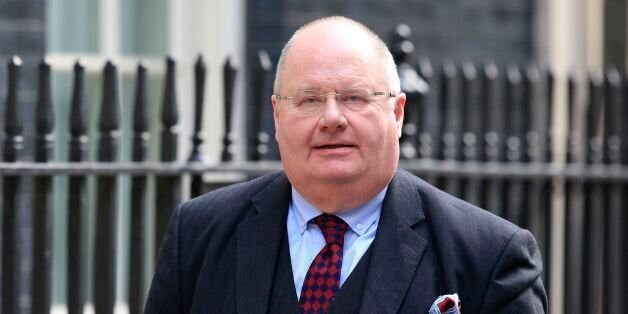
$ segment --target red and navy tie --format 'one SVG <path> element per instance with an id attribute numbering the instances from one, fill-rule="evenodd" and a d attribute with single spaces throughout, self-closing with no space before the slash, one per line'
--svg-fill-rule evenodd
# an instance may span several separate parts
<path id="1" fill-rule="evenodd" d="M 340 218 L 333 215 L 323 214 L 313 219 L 315 223 L 319 226 L 325 238 L 326 244 L 313 261 L 305 277 L 299 301 L 299 306 L 301 313 L 325 313 L 334 297 L 339 289 L 343 253 L 344 235 L 349 226 Z"/>

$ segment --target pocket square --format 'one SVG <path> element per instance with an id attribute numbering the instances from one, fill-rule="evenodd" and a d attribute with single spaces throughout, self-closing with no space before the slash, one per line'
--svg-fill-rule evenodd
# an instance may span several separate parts
<path id="1" fill-rule="evenodd" d="M 429 314 L 461 314 L 461 303 L 457 294 L 456 293 L 452 294 L 443 295 L 439 296 L 432 305 L 429 310 Z"/>

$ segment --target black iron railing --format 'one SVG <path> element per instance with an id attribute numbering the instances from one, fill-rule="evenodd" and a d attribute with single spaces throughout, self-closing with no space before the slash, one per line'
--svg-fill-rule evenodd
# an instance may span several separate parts
<path id="1" fill-rule="evenodd" d="M 628 114 L 625 78 L 615 70 L 583 77 L 569 76 L 566 83 L 567 120 L 557 125 L 551 115 L 555 106 L 557 79 L 552 71 L 533 66 L 500 67 L 490 62 L 481 64 L 447 62 L 435 66 L 425 59 L 413 65 L 402 51 L 396 54 L 408 97 L 402 139 L 402 167 L 425 178 L 443 189 L 529 229 L 535 234 L 544 258 L 546 287 L 550 287 L 550 278 L 565 278 L 557 286 L 563 286 L 564 301 L 551 298 L 552 302 L 563 302 L 566 313 L 621 312 L 627 273 L 626 210 L 628 187 Z M 70 313 L 81 313 L 87 299 L 92 300 L 97 313 L 112 313 L 116 300 L 116 265 L 120 248 L 117 244 L 120 189 L 129 188 L 130 236 L 128 302 L 131 313 L 141 313 L 147 287 L 146 267 L 153 262 L 147 254 L 163 237 L 171 211 L 187 195 L 195 196 L 213 188 L 281 169 L 280 163 L 270 158 L 272 130 L 260 120 L 269 106 L 272 63 L 263 51 L 251 72 L 252 100 L 249 109 L 254 121 L 247 133 L 253 136 L 235 138 L 232 126 L 232 111 L 236 69 L 229 60 L 223 67 L 225 130 L 212 130 L 222 133 L 221 162 L 208 163 L 200 153 L 206 68 L 200 57 L 195 65 L 195 118 L 192 136 L 178 134 L 179 114 L 175 82 L 175 60 L 166 59 L 159 138 L 160 154 L 158 161 L 149 160 L 147 153 L 150 134 L 146 95 L 147 67 L 139 63 L 137 70 L 132 134 L 121 134 L 116 64 L 108 61 L 103 70 L 102 102 L 97 138 L 90 138 L 84 112 L 84 69 L 78 61 L 75 66 L 69 125 L 69 156 L 67 160 L 53 160 L 51 153 L 54 147 L 53 129 L 67 126 L 55 124 L 50 93 L 50 66 L 42 62 L 39 69 L 39 96 L 36 106 L 33 162 L 21 152 L 24 141 L 18 103 L 20 60 L 16 57 L 9 60 L 3 141 L 3 159 L 0 165 L 2 184 L 2 313 L 17 313 L 20 287 L 24 279 L 19 270 L 24 260 L 18 240 L 19 229 L 31 225 L 33 231 L 31 307 L 34 312 L 48 312 L 51 305 L 51 255 L 67 253 L 67 306 Z M 90 203 L 94 203 L 96 215 L 94 244 L 93 297 L 86 296 L 86 244 L 84 219 Z M 67 225 L 53 226 L 54 208 L 51 195 L 67 192 Z M 67 252 L 52 251 L 51 238 L 59 228 L 67 228 Z M 120 162 L 121 136 L 132 137 L 131 162 Z M 177 155 L 179 139 L 191 138 L 191 153 L 187 158 Z M 245 142 L 247 160 L 238 162 L 233 149 L 238 140 Z M 89 160 L 86 152 L 89 141 L 98 141 L 97 160 Z M 18 222 L 19 210 L 32 210 L 33 222 Z M 32 193 L 24 194 L 21 182 L 26 178 L 33 178 Z M 52 183 L 54 177 L 67 177 L 67 189 L 62 189 Z M 558 133 L 559 129 L 568 135 L 564 144 L 549 135 Z M 88 194 L 88 178 L 95 178 L 96 192 Z M 32 208 L 25 208 L 19 204 L 26 197 L 32 197 Z M 119 177 L 130 177 L 130 185 L 120 185 Z M 147 216 L 155 216 L 151 229 Z M 554 262 L 549 259 L 558 256 L 563 263 Z"/>

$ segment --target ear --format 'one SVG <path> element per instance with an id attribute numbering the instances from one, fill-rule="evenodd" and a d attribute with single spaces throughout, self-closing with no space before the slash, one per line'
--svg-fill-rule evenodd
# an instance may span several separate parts
<path id="1" fill-rule="evenodd" d="M 396 96 L 395 100 L 394 111 L 397 129 L 398 137 L 401 137 L 403 124 L 404 114 L 404 110 L 406 102 L 406 97 L 405 93 L 400 93 Z"/>
<path id="2" fill-rule="evenodd" d="M 275 139 L 277 139 L 277 135 L 279 127 L 279 125 L 278 121 L 280 113 L 279 110 L 279 102 L 275 94 L 271 96 L 271 101 L 273 108 L 273 114 L 275 130 Z"/>

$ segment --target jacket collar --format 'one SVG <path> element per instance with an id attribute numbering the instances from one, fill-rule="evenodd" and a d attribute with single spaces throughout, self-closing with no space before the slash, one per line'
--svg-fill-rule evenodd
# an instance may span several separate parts
<path id="1" fill-rule="evenodd" d="M 390 184 L 383 204 L 381 216 L 375 240 L 372 245 L 372 254 L 361 306 L 362 310 L 373 310 L 379 313 L 392 313 L 397 312 L 416 272 L 421 258 L 428 242 L 411 229 L 425 218 L 416 184 L 411 174 L 401 170 L 396 173 Z M 283 173 L 253 198 L 252 202 L 258 214 L 242 223 L 237 230 L 236 267 L 236 298 L 238 313 L 266 312 L 283 234 L 285 233 L 287 212 L 290 199 L 290 184 Z"/>
<path id="2" fill-rule="evenodd" d="M 272 287 L 275 268 L 279 255 L 282 238 L 286 228 L 287 211 L 290 198 L 290 185 L 283 172 L 252 199 L 252 204 L 257 212 L 255 216 L 241 223 L 236 232 L 236 295 L 237 313 L 250 313 L 267 312 L 268 303 Z"/>
<path id="3" fill-rule="evenodd" d="M 381 313 L 394 313 L 398 312 L 412 280 L 416 275 L 419 263 L 427 246 L 428 241 L 411 229 L 425 219 L 415 178 L 404 170 L 398 170 L 390 185 L 382 209 L 381 217 L 375 239 L 372 245 L 373 250 L 362 302 L 361 311 L 365 311 Z M 425 274 L 424 279 L 431 275 Z M 424 271 L 429 271 L 424 267 Z"/>

